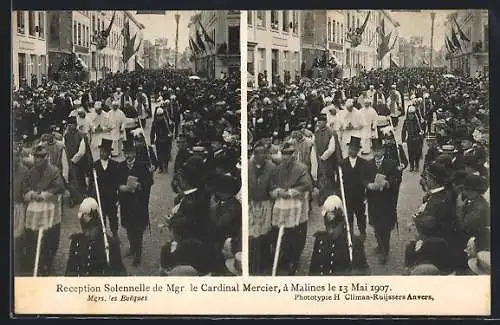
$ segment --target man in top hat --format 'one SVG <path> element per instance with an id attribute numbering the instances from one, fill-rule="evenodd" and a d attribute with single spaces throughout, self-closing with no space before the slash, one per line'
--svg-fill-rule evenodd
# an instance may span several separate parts
<path id="1" fill-rule="evenodd" d="M 112 101 L 111 111 L 107 112 L 111 129 L 108 135 L 108 139 L 112 140 L 113 152 L 114 157 L 120 156 L 122 152 L 122 143 L 126 138 L 125 130 L 127 119 L 123 111 L 119 108 L 120 104 L 116 101 Z"/>
<path id="2" fill-rule="evenodd" d="M 81 204 L 77 216 L 79 220 L 81 228 L 81 232 L 72 234 L 70 238 L 70 246 L 65 276 L 126 276 L 126 271 L 122 259 L 120 249 L 120 245 L 116 238 L 103 234 L 103 230 L 99 213 L 99 209 L 97 201 L 93 198 L 85 198 Z M 105 247 L 104 236 L 107 236 L 108 250 Z M 108 262 L 106 254 L 110 257 Z"/>
<path id="3" fill-rule="evenodd" d="M 345 109 L 338 112 L 337 115 L 337 125 L 341 143 L 342 145 L 342 155 L 345 159 L 347 156 L 348 148 L 348 144 L 352 136 L 360 137 L 360 132 L 363 126 L 363 120 L 362 116 L 359 112 L 359 110 L 354 107 L 354 102 L 352 99 L 348 99 L 345 105 Z"/>
<path id="4" fill-rule="evenodd" d="M 129 249 L 128 256 L 133 256 L 133 266 L 137 266 L 141 263 L 143 235 L 146 228 L 149 224 L 149 196 L 151 187 L 153 183 L 153 177 L 152 173 L 149 169 L 149 164 L 140 160 L 137 156 L 136 149 L 132 141 L 125 141 L 123 147 L 125 159 L 120 169 L 120 173 L 118 189 L 118 199 L 120 206 L 120 213 L 121 225 L 126 229 L 129 242 Z"/>
<path id="5" fill-rule="evenodd" d="M 383 265 L 387 262 L 390 246 L 390 236 L 392 231 L 397 223 L 397 217 L 394 210 L 394 199 L 395 201 L 394 189 L 397 185 L 397 180 L 399 172 L 397 168 L 397 163 L 385 156 L 385 149 L 380 138 L 373 142 L 374 158 L 367 163 L 367 169 L 364 180 L 367 192 L 367 197 L 369 222 L 374 228 L 377 245 L 376 252 L 379 253 L 379 260 Z"/>
<path id="6" fill-rule="evenodd" d="M 188 238 L 195 238 L 204 242 L 208 242 L 211 235 L 207 232 L 209 220 L 208 216 L 210 212 L 210 198 L 203 183 L 205 165 L 206 163 L 205 159 L 197 155 L 191 155 L 180 168 L 179 172 L 176 176 L 177 183 L 176 186 L 179 192 L 174 201 L 175 205 L 169 218 L 172 220 L 179 218 L 184 219 L 188 226 L 185 235 Z"/>
<path id="7" fill-rule="evenodd" d="M 329 195 L 333 194 L 336 187 L 335 184 L 337 180 L 337 169 L 338 165 L 342 159 L 340 144 L 336 133 L 332 129 L 327 126 L 327 114 L 321 114 L 318 118 L 316 131 L 314 137 L 314 144 L 317 157 L 318 166 L 316 176 L 317 176 L 319 193 L 319 201 L 323 202 Z M 314 170 L 313 172 L 313 179 L 314 177 Z"/>
<path id="8" fill-rule="evenodd" d="M 350 258 L 348 236 L 345 216 L 343 211 L 341 198 L 335 195 L 327 197 L 324 203 L 321 212 L 323 219 L 324 217 L 325 230 L 316 232 L 314 235 L 315 239 L 309 272 L 308 276 L 363 275 L 369 275 L 369 268 L 364 250 L 363 240 L 357 236 L 352 236 L 352 262 Z"/>
<path id="9" fill-rule="evenodd" d="M 148 165 L 150 172 L 154 172 L 159 166 L 159 162 L 152 146 L 147 144 L 143 128 L 137 128 L 131 131 L 132 139 L 131 139 L 134 145 L 137 159 L 144 163 Z"/>
<path id="10" fill-rule="evenodd" d="M 93 113 L 89 113 L 88 119 L 90 123 L 91 129 L 91 141 L 90 143 L 93 161 L 97 161 L 100 156 L 100 151 L 99 147 L 103 138 L 109 138 L 109 132 L 112 128 L 109 118 L 108 114 L 102 110 L 102 102 L 95 102 L 94 107 L 95 111 Z"/>
<path id="11" fill-rule="evenodd" d="M 280 163 L 274 170 L 270 180 L 270 191 L 271 197 L 275 200 L 272 213 L 273 241 L 275 244 L 278 237 L 278 231 L 280 227 L 284 227 L 284 235 L 282 241 L 280 259 L 278 265 L 279 269 L 284 271 L 291 275 L 295 274 L 300 256 L 304 247 L 307 233 L 307 223 L 310 209 L 309 194 L 313 188 L 312 180 L 307 166 L 293 158 L 296 149 L 294 142 L 286 142 L 281 150 L 282 158 Z"/>
<path id="12" fill-rule="evenodd" d="M 210 244 L 214 247 L 214 251 L 221 252 L 224 246 L 225 241 L 229 238 L 241 238 L 242 224 L 241 219 L 242 211 L 241 204 L 236 197 L 240 187 L 237 178 L 231 175 L 225 174 L 220 174 L 215 177 L 216 182 L 211 202 L 211 207 L 209 215 L 210 221 L 210 228 L 206 230 L 211 234 Z"/>
<path id="13" fill-rule="evenodd" d="M 426 194 L 423 199 L 424 203 L 419 209 L 416 214 L 416 218 L 432 218 L 434 221 L 434 227 L 428 232 L 433 236 L 442 238 L 449 244 L 453 254 L 449 258 L 453 260 L 454 266 L 460 266 L 462 263 L 462 256 L 463 248 L 460 248 L 461 245 L 457 236 L 457 227 L 456 204 L 455 194 L 450 189 L 444 188 L 447 182 L 451 171 L 444 164 L 438 161 L 430 164 L 422 173 L 420 183 L 423 189 Z"/>
<path id="14" fill-rule="evenodd" d="M 26 215 L 26 261 L 27 269 L 31 271 L 33 270 L 37 247 L 37 239 L 40 229 L 42 232 L 42 241 L 38 269 L 39 275 L 49 275 L 51 270 L 52 262 L 59 246 L 60 232 L 60 226 L 62 218 L 62 195 L 64 192 L 64 180 L 59 169 L 49 162 L 48 151 L 44 143 L 40 143 L 35 146 L 33 150 L 34 164 L 22 182 L 22 188 L 24 199 L 27 204 Z"/>
<path id="15" fill-rule="evenodd" d="M 483 196 L 483 195 L 489 187 L 488 180 L 478 175 L 468 175 L 465 179 L 461 194 L 457 200 L 457 210 L 456 212 L 460 231 L 463 235 L 462 239 L 462 247 L 464 247 L 468 239 L 472 237 L 479 238 L 482 234 L 490 229 L 491 222 L 490 217 L 490 205 Z"/>
<path id="16" fill-rule="evenodd" d="M 348 144 L 348 157 L 342 160 L 341 165 L 343 177 L 343 182 L 348 218 L 350 225 L 351 232 L 354 234 L 354 217 L 356 217 L 356 221 L 359 232 L 363 241 L 366 237 L 366 229 L 365 198 L 365 190 L 364 175 L 367 171 L 368 165 L 367 161 L 359 156 L 359 152 L 361 148 L 361 138 L 352 136 Z"/>
<path id="17" fill-rule="evenodd" d="M 471 160 L 475 160 L 474 153 L 475 155 L 474 144 L 474 139 L 472 135 L 467 129 L 465 129 L 458 133 L 460 133 L 457 140 L 461 142 L 457 152 L 455 156 L 454 165 L 455 169 L 465 169 L 464 162 L 468 157 L 470 161 Z"/>
<path id="18" fill-rule="evenodd" d="M 120 174 L 120 164 L 117 162 L 111 159 L 113 149 L 112 147 L 113 141 L 108 139 L 102 139 L 100 146 L 100 159 L 94 162 L 89 173 L 91 177 L 89 185 L 91 196 L 97 198 L 97 194 L 93 177 L 93 170 L 95 170 L 97 175 L 97 185 L 98 183 L 102 211 L 105 224 L 106 226 L 106 220 L 109 220 L 111 231 L 114 237 L 118 238 L 118 220 L 117 211 L 118 189 Z"/>

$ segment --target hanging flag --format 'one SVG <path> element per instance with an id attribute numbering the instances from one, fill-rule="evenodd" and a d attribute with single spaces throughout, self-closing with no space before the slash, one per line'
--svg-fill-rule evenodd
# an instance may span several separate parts
<path id="1" fill-rule="evenodd" d="M 380 62 L 390 50 L 389 48 L 389 44 L 392 33 L 392 30 L 389 34 L 384 36 L 382 40 L 382 41 L 377 49 L 377 57 Z"/>
<path id="2" fill-rule="evenodd" d="M 137 34 L 135 34 L 132 38 L 128 40 L 127 44 L 126 44 L 122 54 L 123 54 L 123 62 L 126 63 L 128 62 L 135 52 L 134 50 L 134 46 Z"/>
<path id="3" fill-rule="evenodd" d="M 108 37 L 110 34 L 113 23 L 115 19 L 116 13 L 116 11 L 114 11 L 109 25 L 106 30 L 102 31 L 101 35 L 105 38 L 109 38 Z"/>
<path id="4" fill-rule="evenodd" d="M 470 42 L 470 39 L 468 38 L 467 37 L 458 24 L 458 23 L 455 16 L 453 16 L 453 19 L 457 27 L 459 35 L 461 40 L 465 41 Z"/>
<path id="5" fill-rule="evenodd" d="M 461 45 L 459 40 L 457 36 L 454 28 L 452 28 L 452 35 L 451 37 L 452 43 L 454 46 L 454 47 L 460 51 L 462 51 Z"/>
<path id="6" fill-rule="evenodd" d="M 362 41 L 362 36 L 366 28 L 367 23 L 371 13 L 371 11 L 369 11 L 361 27 L 355 29 L 348 32 L 348 39 L 350 39 L 351 43 L 351 47 L 354 48 L 360 45 Z"/>
<path id="7" fill-rule="evenodd" d="M 198 29 L 196 31 L 196 42 L 198 46 L 202 51 L 206 53 L 206 49 L 204 44 L 200 33 Z"/>
<path id="8" fill-rule="evenodd" d="M 141 62 L 138 61 L 136 57 L 135 62 L 135 69 L 136 71 L 140 71 L 144 70 L 144 67 Z"/>
<path id="9" fill-rule="evenodd" d="M 447 36 L 446 35 L 445 43 L 446 43 L 450 53 L 455 52 L 456 48 L 453 44 L 449 37 Z"/>
<path id="10" fill-rule="evenodd" d="M 201 23 L 201 20 L 199 16 L 198 18 L 198 22 L 202 30 L 204 36 L 204 40 L 208 43 L 206 44 L 213 44 L 211 45 L 215 46 L 215 42 L 214 41 L 208 34 L 204 28 Z"/>
<path id="11" fill-rule="evenodd" d="M 394 49 L 396 42 L 398 38 L 398 36 L 396 36 L 392 45 L 390 49 L 390 50 Z"/>

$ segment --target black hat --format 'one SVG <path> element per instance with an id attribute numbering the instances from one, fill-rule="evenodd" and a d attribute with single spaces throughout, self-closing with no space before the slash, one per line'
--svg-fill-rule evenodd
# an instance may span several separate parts
<path id="1" fill-rule="evenodd" d="M 478 175 L 477 175 L 471 174 L 473 175 L 468 175 L 465 180 L 464 187 L 465 190 L 475 191 L 481 193 L 479 194 L 484 194 L 487 190 L 489 186 L 487 179 Z"/>
<path id="2" fill-rule="evenodd" d="M 99 148 L 102 148 L 108 151 L 109 152 L 113 151 L 112 147 L 113 141 L 109 139 L 101 139 L 101 145 L 100 143 Z"/>
<path id="3" fill-rule="evenodd" d="M 320 114 L 318 117 L 318 121 L 327 121 L 327 114 Z"/>
<path id="4" fill-rule="evenodd" d="M 439 184 L 443 185 L 448 177 L 448 173 L 449 169 L 447 169 L 446 165 L 442 163 L 438 162 L 433 162 L 435 163 L 430 164 L 428 168 L 427 169 L 427 173 Z"/>
<path id="5" fill-rule="evenodd" d="M 134 142 L 130 140 L 127 140 L 123 142 L 123 151 L 126 152 L 130 152 L 135 150 Z"/>
<path id="6" fill-rule="evenodd" d="M 240 189 L 240 185 L 241 185 L 237 178 L 231 175 L 225 174 L 223 174 L 219 176 L 215 185 L 215 191 L 219 193 L 223 193 L 233 195 L 233 196 L 237 194 Z"/>
<path id="7" fill-rule="evenodd" d="M 347 145 L 349 146 L 353 146 L 357 148 L 360 148 L 361 146 L 361 140 L 360 138 L 355 136 L 351 136 L 350 141 Z"/>

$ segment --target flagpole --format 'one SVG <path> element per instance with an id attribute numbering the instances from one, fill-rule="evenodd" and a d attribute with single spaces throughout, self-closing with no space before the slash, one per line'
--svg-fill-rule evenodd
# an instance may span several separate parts
<path id="1" fill-rule="evenodd" d="M 430 68 L 433 68 L 433 47 L 434 29 L 434 25 L 436 12 L 432 12 L 430 13 L 431 19 L 431 31 L 430 50 Z"/>

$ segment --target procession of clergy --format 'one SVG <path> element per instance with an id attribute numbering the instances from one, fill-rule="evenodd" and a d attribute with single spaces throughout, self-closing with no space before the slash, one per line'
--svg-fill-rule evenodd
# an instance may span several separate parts
<path id="1" fill-rule="evenodd" d="M 140 85 L 135 101 L 117 88 L 104 112 L 102 102 L 96 101 L 92 107 L 83 107 L 78 98 L 72 102 L 73 109 L 64 122 L 65 130 L 44 133 L 28 151 L 21 146 L 15 149 L 13 173 L 14 204 L 15 274 L 23 276 L 53 276 L 52 266 L 60 241 L 62 218 L 69 217 L 63 200 L 65 191 L 69 190 L 69 207 L 79 206 L 77 216 L 82 231 L 72 234 L 65 276 L 80 276 L 127 275 L 120 249 L 123 239 L 117 236 L 120 224 L 126 231 L 128 246 L 127 257 L 131 258 L 133 267 L 140 266 L 143 247 L 143 235 L 148 228 L 151 234 L 149 210 L 150 192 L 154 182 L 153 172 L 168 173 L 173 141 L 177 143 L 178 150 L 175 160 L 172 188 L 176 194 L 174 212 L 163 218 L 174 239 L 163 244 L 159 260 L 162 275 L 170 276 L 238 274 L 241 270 L 240 259 L 241 206 L 235 196 L 239 191 L 239 181 L 230 174 L 217 173 L 215 180 L 218 184 L 210 193 L 205 190 L 204 173 L 207 149 L 200 145 L 203 136 L 193 139 L 187 130 L 190 120 L 188 107 L 183 108 L 185 116 L 181 122 L 181 107 L 172 88 L 165 87 L 157 96 L 156 103 L 151 106 Z M 218 215 L 222 214 L 229 225 L 218 223 L 208 216 L 210 209 L 217 209 Z M 143 131 L 147 123 L 152 123 L 149 144 Z M 175 76 L 183 81 L 188 77 Z M 203 108 L 193 107 L 194 112 Z M 186 125 L 186 131 L 179 130 Z"/>
<path id="2" fill-rule="evenodd" d="M 365 254 L 377 254 L 379 264 L 386 264 L 390 256 L 390 234 L 398 225 L 397 205 L 404 171 L 409 165 L 409 172 L 421 173 L 420 185 L 424 193 L 423 204 L 413 216 L 410 227 L 411 233 L 403 258 L 405 275 L 489 274 L 490 270 L 489 254 L 490 210 L 485 194 L 489 187 L 487 156 L 487 117 L 471 128 L 470 118 L 477 122 L 479 100 L 486 103 L 485 92 L 478 87 L 479 79 L 448 82 L 441 74 L 428 69 L 378 72 L 366 75 L 364 79 L 392 80 L 392 74 L 423 80 L 432 80 L 429 85 L 416 84 L 406 89 L 410 102 L 406 109 L 403 96 L 394 83 L 388 87 L 369 85 L 353 97 L 352 85 L 320 80 L 309 81 L 255 90 L 248 95 L 254 101 L 249 111 L 249 123 L 254 128 L 248 170 L 249 197 L 250 275 L 296 275 L 306 242 L 313 201 L 319 205 L 325 229 L 315 233 L 308 275 L 367 275 L 372 274 Z M 373 252 L 365 252 L 364 244 L 368 225 L 373 228 L 377 246 Z M 461 112 L 468 112 L 464 119 L 469 127 L 455 125 L 446 129 L 437 127 L 464 118 Z M 399 144 L 395 134 L 400 120 L 404 120 Z M 424 158 L 421 152 L 426 139 L 429 149 Z M 401 142 L 408 144 L 406 153 Z M 345 98 L 350 91 L 352 98 Z"/>

